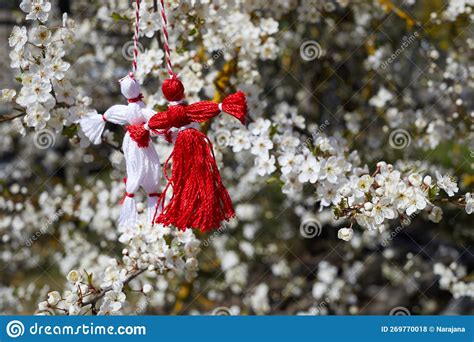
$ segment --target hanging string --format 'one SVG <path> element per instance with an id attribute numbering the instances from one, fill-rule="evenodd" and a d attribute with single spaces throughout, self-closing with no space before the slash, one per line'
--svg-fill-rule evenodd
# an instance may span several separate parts
<path id="1" fill-rule="evenodd" d="M 133 41 L 134 45 L 133 55 L 133 59 L 132 64 L 133 74 L 135 74 L 137 70 L 137 60 L 139 51 L 138 47 L 139 35 L 139 30 L 140 10 L 140 0 L 136 0 L 135 13 L 135 29 Z"/>
<path id="2" fill-rule="evenodd" d="M 165 9 L 164 0 L 160 0 L 160 11 L 161 15 L 162 29 L 164 41 L 165 58 L 166 64 L 170 78 L 173 78 L 177 75 L 173 72 L 172 68 L 172 64 L 170 59 L 169 38 L 167 28 L 167 19 Z"/>

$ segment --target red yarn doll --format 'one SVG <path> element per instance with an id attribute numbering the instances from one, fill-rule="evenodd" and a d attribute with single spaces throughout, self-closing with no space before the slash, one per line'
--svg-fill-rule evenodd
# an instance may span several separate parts
<path id="1" fill-rule="evenodd" d="M 207 136 L 195 128 L 197 123 L 206 121 L 222 112 L 232 115 L 244 124 L 247 112 L 247 106 L 245 94 L 241 91 L 227 96 L 220 104 L 210 101 L 202 101 L 192 104 L 184 104 L 184 88 L 180 80 L 175 76 L 163 82 L 162 91 L 166 99 L 171 102 L 167 111 L 157 113 L 149 120 L 147 128 L 153 131 L 169 130 L 177 127 L 176 139 L 174 149 L 165 165 L 165 170 L 170 158 L 172 162 L 172 173 L 168 184 L 163 193 L 157 206 L 161 205 L 163 209 L 161 213 L 154 221 L 165 225 L 173 225 L 179 229 L 193 228 L 205 231 L 219 228 L 222 222 L 231 218 L 235 215 L 233 205 L 229 195 L 222 182 L 213 151 L 212 144 Z M 165 195 L 169 185 L 174 190 L 169 202 L 164 206 Z"/>

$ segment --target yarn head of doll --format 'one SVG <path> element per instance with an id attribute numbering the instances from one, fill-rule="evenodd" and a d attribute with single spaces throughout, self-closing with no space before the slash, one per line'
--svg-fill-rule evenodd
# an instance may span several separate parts
<path id="1" fill-rule="evenodd" d="M 120 86 L 122 95 L 128 100 L 133 99 L 139 98 L 141 93 L 141 89 L 139 84 L 137 80 L 136 81 L 132 74 L 128 74 L 128 75 L 120 80 Z"/>
<path id="2" fill-rule="evenodd" d="M 173 77 L 165 80 L 162 85 L 162 90 L 163 94 L 167 100 L 171 102 L 175 102 L 182 101 L 184 98 L 184 87 L 181 81 L 175 76 Z"/>

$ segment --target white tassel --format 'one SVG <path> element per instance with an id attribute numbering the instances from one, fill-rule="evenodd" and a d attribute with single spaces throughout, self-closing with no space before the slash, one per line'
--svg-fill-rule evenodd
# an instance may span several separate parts
<path id="1" fill-rule="evenodd" d="M 135 199 L 131 197 L 127 196 L 126 196 L 121 206 L 121 209 L 119 218 L 118 223 L 120 227 L 134 227 L 138 222 L 138 214 Z"/>
<path id="2" fill-rule="evenodd" d="M 105 122 L 102 115 L 96 114 L 91 114 L 86 116 L 81 119 L 80 124 L 82 130 L 86 136 L 93 144 L 97 144 L 101 143 L 101 137 L 105 127 Z"/>
<path id="3" fill-rule="evenodd" d="M 158 197 L 156 196 L 151 197 L 149 196 L 147 201 L 146 216 L 147 221 L 145 222 L 152 224 L 152 223 L 156 208 L 156 205 L 158 201 Z M 160 209 L 159 207 L 157 214 L 158 216 L 161 212 Z"/>
<path id="4" fill-rule="evenodd" d="M 109 122 L 120 125 L 125 125 L 129 123 L 127 119 L 128 119 L 128 115 L 130 111 L 130 109 L 128 105 L 115 105 L 111 107 L 104 113 L 104 115 L 105 119 Z"/>
<path id="5" fill-rule="evenodd" d="M 149 147 L 144 148 L 140 148 L 137 153 L 138 159 L 140 164 L 144 166 L 143 171 L 141 184 L 147 193 L 148 196 L 147 203 L 146 213 L 147 217 L 147 223 L 152 224 L 152 220 L 154 216 L 155 212 L 156 205 L 158 200 L 158 196 L 157 196 L 159 189 L 161 174 L 161 168 L 159 158 L 154 147 L 150 141 Z M 151 193 L 154 196 L 150 196 Z"/>

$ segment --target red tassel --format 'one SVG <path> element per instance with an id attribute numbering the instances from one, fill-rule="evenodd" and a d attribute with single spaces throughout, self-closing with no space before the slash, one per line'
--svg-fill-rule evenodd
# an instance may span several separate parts
<path id="1" fill-rule="evenodd" d="M 175 105 L 169 107 L 167 111 L 158 113 L 154 115 L 150 118 L 148 122 L 148 126 L 154 131 L 161 130 L 167 130 L 173 127 L 181 127 L 187 125 L 192 122 L 188 118 L 185 109 L 185 105 Z"/>
<path id="2" fill-rule="evenodd" d="M 182 231 L 188 228 L 197 228 L 203 231 L 207 231 L 219 228 L 222 221 L 231 219 L 235 214 L 230 197 L 222 182 L 216 162 L 211 143 L 206 135 L 194 129 L 187 129 L 179 132 L 171 158 L 173 163 L 172 173 L 169 183 L 173 189 L 173 194 L 171 199 L 157 219 L 156 223 L 175 226 Z M 167 189 L 164 190 L 163 199 Z"/>
<path id="3" fill-rule="evenodd" d="M 221 111 L 219 107 L 218 103 L 211 101 L 201 101 L 191 104 L 185 106 L 185 111 L 187 116 L 191 121 L 198 122 L 203 122 L 208 120 L 218 115 Z"/>
<path id="4" fill-rule="evenodd" d="M 173 225 L 179 229 L 193 228 L 205 231 L 219 228 L 222 222 L 235 216 L 233 205 L 229 195 L 222 182 L 210 141 L 206 135 L 195 129 L 189 128 L 178 133 L 173 152 L 164 166 L 165 171 L 171 158 L 173 164 L 171 177 L 166 176 L 168 183 L 156 207 L 155 215 L 157 215 L 159 205 L 163 210 L 157 219 L 153 218 L 154 222 L 166 225 Z M 155 114 L 149 121 L 148 125 L 152 131 L 167 130 L 173 127 L 183 127 L 192 122 L 203 122 L 216 116 L 223 111 L 235 117 L 244 124 L 247 111 L 247 105 L 244 93 L 238 92 L 225 98 L 221 104 L 210 101 L 201 101 L 190 105 L 184 104 L 170 105 L 167 111 Z M 165 97 L 168 101 L 181 101 L 184 97 L 184 88 L 182 84 L 177 78 L 173 77 L 163 83 L 162 90 Z M 166 192 L 171 185 L 173 189 L 173 195 L 165 207 L 164 202 Z"/>
<path id="5" fill-rule="evenodd" d="M 202 101 L 185 106 L 186 114 L 190 121 L 197 122 L 203 122 L 217 116 L 221 111 L 219 104 L 211 101 Z M 222 111 L 235 117 L 244 124 L 247 112 L 247 104 L 245 94 L 239 91 L 239 92 L 230 95 L 225 98 L 222 103 Z"/>
<path id="6" fill-rule="evenodd" d="M 181 127 L 187 125 L 192 122 L 203 122 L 216 116 L 222 111 L 236 117 L 241 123 L 245 124 L 246 117 L 248 108 L 247 107 L 246 97 L 243 92 L 239 91 L 226 97 L 223 101 L 221 105 L 212 101 L 202 101 L 188 105 L 184 104 L 173 105 L 169 107 L 167 111 L 158 113 L 150 119 L 148 125 L 153 130 L 168 129 L 172 127 Z M 169 101 L 181 101 L 184 97 L 184 87 L 178 78 L 174 77 L 164 81 L 162 85 L 162 91 L 165 97 Z"/>
<path id="7" fill-rule="evenodd" d="M 130 135 L 131 139 L 135 141 L 139 147 L 144 148 L 148 147 L 149 142 L 150 138 L 150 133 L 149 131 L 145 129 L 143 124 L 139 124 L 137 125 L 131 125 L 126 128 Z"/>
<path id="8" fill-rule="evenodd" d="M 222 105 L 222 110 L 238 119 L 242 124 L 245 124 L 246 117 L 248 109 L 247 106 L 246 97 L 244 93 L 240 91 L 235 93 L 228 96 L 223 100 Z"/>

